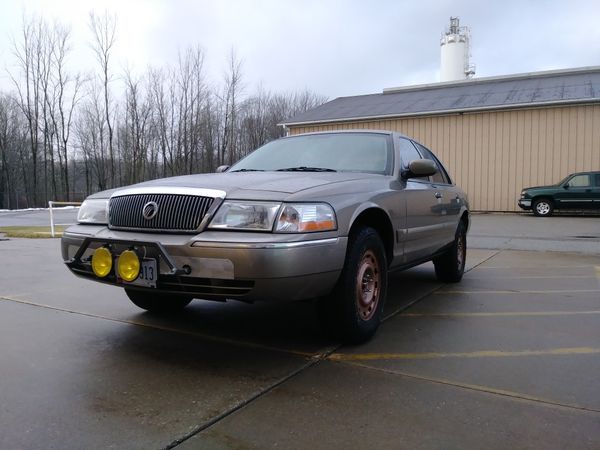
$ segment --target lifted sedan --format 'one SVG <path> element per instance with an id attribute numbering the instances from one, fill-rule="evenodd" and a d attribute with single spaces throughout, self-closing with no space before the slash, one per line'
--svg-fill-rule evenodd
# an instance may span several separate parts
<path id="1" fill-rule="evenodd" d="M 442 164 L 427 148 L 404 136 L 392 132 L 360 130 L 297 135 L 270 142 L 229 168 L 220 168 L 221 173 L 184 176 L 151 181 L 129 187 L 97 193 L 87 198 L 80 210 L 77 224 L 66 230 L 62 239 L 62 255 L 68 267 L 78 276 L 123 287 L 133 303 L 151 312 L 166 312 L 184 308 L 193 298 L 248 301 L 286 301 L 317 298 L 318 312 L 327 331 L 347 342 L 363 342 L 372 336 L 380 324 L 389 270 L 405 269 L 433 259 L 438 279 L 454 283 L 462 279 L 466 255 L 466 236 L 469 225 L 469 210 L 465 194 L 453 184 Z"/>

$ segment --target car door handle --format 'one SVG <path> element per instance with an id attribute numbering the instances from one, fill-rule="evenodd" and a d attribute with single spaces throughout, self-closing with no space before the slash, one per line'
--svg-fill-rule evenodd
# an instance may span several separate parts
<path id="1" fill-rule="evenodd" d="M 436 192 L 435 194 L 435 198 L 440 199 L 444 196 L 439 192 Z"/>

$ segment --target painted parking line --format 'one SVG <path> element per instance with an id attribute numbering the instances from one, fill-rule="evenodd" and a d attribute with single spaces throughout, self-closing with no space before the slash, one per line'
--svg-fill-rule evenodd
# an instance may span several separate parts
<path id="1" fill-rule="evenodd" d="M 588 311 L 543 311 L 521 312 L 476 312 L 470 313 L 466 312 L 462 313 L 434 313 L 430 314 L 422 313 L 404 313 L 399 317 L 517 317 L 556 316 L 590 315 L 595 315 L 600 314 L 600 310 L 592 310 Z"/>
<path id="2" fill-rule="evenodd" d="M 0 293 L 0 299 L 14 299 L 18 297 L 26 297 L 31 295 L 31 293 L 29 292 L 27 293 L 18 293 L 4 294 Z"/>
<path id="3" fill-rule="evenodd" d="M 52 310 L 92 318 L 99 319 L 124 324 L 138 326 L 151 329 L 180 334 L 187 335 L 209 341 L 254 349 L 271 351 L 311 359 L 321 358 L 325 355 L 329 354 L 330 349 L 325 349 L 315 353 L 311 353 L 245 341 L 220 337 L 188 330 L 184 330 L 172 327 L 145 323 L 132 320 L 114 318 L 105 316 L 61 308 L 53 306 L 5 296 L 0 296 L 0 301 L 6 301 Z"/>
<path id="4" fill-rule="evenodd" d="M 584 293 L 600 293 L 600 289 L 586 289 L 584 290 L 440 290 L 433 292 L 433 295 L 455 294 L 468 295 L 506 294 L 561 294 Z"/>
<path id="5" fill-rule="evenodd" d="M 507 270 L 511 269 L 517 271 L 522 270 L 532 269 L 532 266 L 482 266 L 477 268 L 479 270 L 483 269 L 498 270 Z M 549 270 L 552 269 L 564 269 L 587 268 L 594 267 L 594 264 L 589 264 L 587 265 L 563 265 L 551 266 L 537 267 L 537 269 Z"/>
<path id="6" fill-rule="evenodd" d="M 573 347 L 569 348 L 559 348 L 540 350 L 505 351 L 499 350 L 487 350 L 468 352 L 433 352 L 411 353 L 371 353 L 355 354 L 333 353 L 328 356 L 328 360 L 339 361 L 373 361 L 396 360 L 424 360 L 450 358 L 499 358 L 512 357 L 535 356 L 560 356 L 600 354 L 600 348 L 584 347 Z"/>
<path id="7" fill-rule="evenodd" d="M 426 376 L 416 374 L 393 369 L 369 366 L 358 362 L 348 362 L 344 361 L 343 364 L 370 370 L 432 383 L 478 392 L 485 394 L 505 397 L 514 401 L 529 402 L 540 404 L 544 406 L 562 409 L 575 410 L 587 413 L 600 413 L 600 410 L 577 404 L 571 404 L 559 402 L 548 399 L 514 391 L 499 389 L 483 385 L 470 384 L 441 378 Z"/>
<path id="8" fill-rule="evenodd" d="M 426 290 L 420 294 L 414 299 L 408 303 L 401 306 L 397 308 L 390 313 L 384 316 L 381 321 L 384 322 L 403 312 L 430 295 L 434 294 L 445 285 L 441 284 L 438 284 Z M 465 269 L 465 274 L 470 273 L 493 258 L 502 251 L 495 251 L 495 252 L 475 264 L 471 267 Z"/>
<path id="9" fill-rule="evenodd" d="M 469 276 L 468 280 L 510 280 L 525 279 L 523 280 L 532 279 L 594 279 L 600 276 L 600 270 L 598 275 L 571 275 L 556 277 L 558 276 L 503 276 L 487 277 L 483 277 Z"/>

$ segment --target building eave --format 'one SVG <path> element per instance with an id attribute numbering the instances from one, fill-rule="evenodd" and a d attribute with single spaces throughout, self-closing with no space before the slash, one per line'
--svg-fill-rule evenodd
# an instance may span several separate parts
<path id="1" fill-rule="evenodd" d="M 278 123 L 278 126 L 289 127 L 297 127 L 301 126 L 365 121 L 384 120 L 389 120 L 399 118 L 447 115 L 456 115 L 473 113 L 491 111 L 503 111 L 519 109 L 532 109 L 556 106 L 571 106 L 579 104 L 583 104 L 600 103 L 600 98 L 581 98 L 576 99 L 542 102 L 532 102 L 518 103 L 507 105 L 503 105 L 455 109 L 437 110 L 381 115 L 363 116 L 330 119 L 296 122 L 284 122 Z"/>
<path id="2" fill-rule="evenodd" d="M 467 85 L 471 86 L 485 84 L 492 82 L 503 81 L 514 81 L 536 79 L 576 74 L 600 72 L 600 66 L 586 66 L 586 67 L 530 72 L 506 75 L 472 78 L 461 80 L 414 85 L 396 87 L 384 88 L 382 94 L 388 94 L 435 89 Z"/>

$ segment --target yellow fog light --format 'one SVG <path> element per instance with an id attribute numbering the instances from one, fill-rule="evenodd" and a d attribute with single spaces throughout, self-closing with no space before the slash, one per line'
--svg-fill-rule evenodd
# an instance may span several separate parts
<path id="1" fill-rule="evenodd" d="M 121 278 L 125 281 L 129 282 L 134 281 L 138 277 L 140 270 L 140 261 L 138 257 L 134 251 L 130 250 L 125 250 L 120 256 L 118 262 L 118 273 Z"/>
<path id="2" fill-rule="evenodd" d="M 95 250 L 92 256 L 92 269 L 95 275 L 100 278 L 106 277 L 111 271 L 113 262 L 112 255 L 109 250 L 105 247 L 100 247 Z"/>

